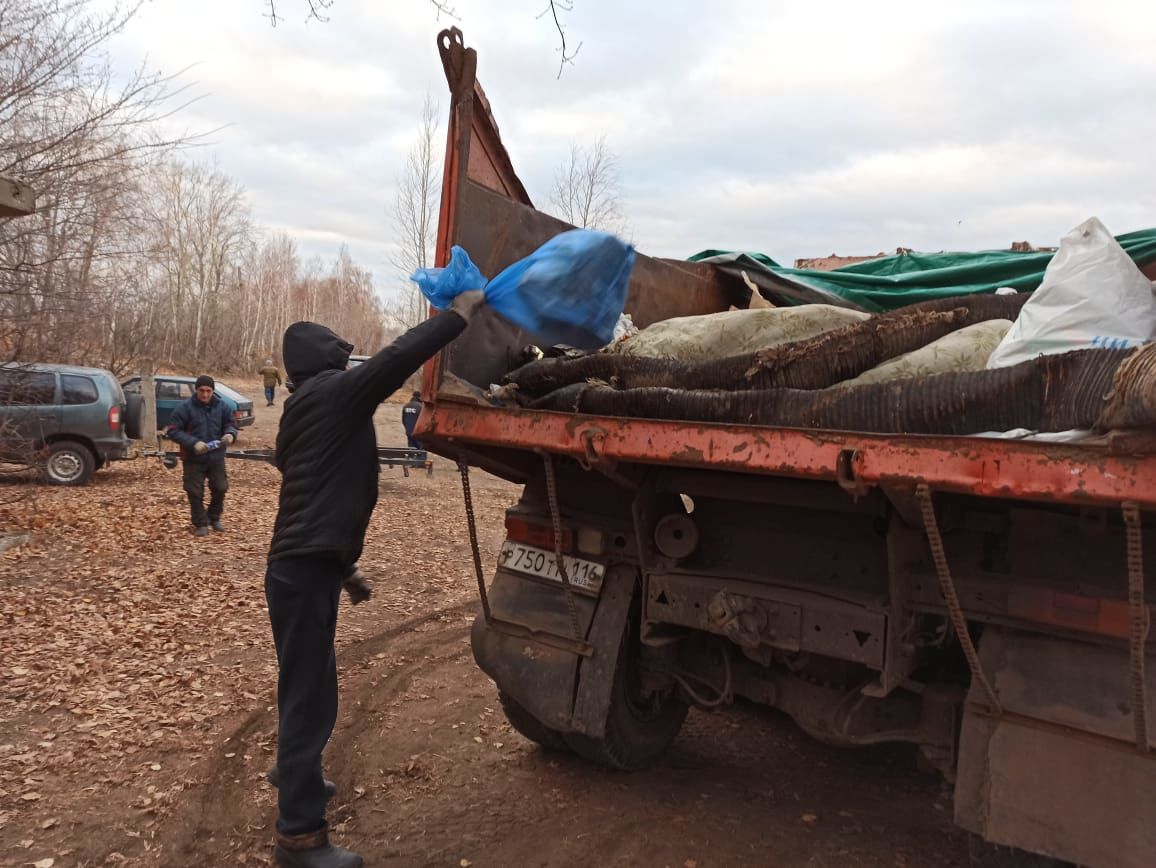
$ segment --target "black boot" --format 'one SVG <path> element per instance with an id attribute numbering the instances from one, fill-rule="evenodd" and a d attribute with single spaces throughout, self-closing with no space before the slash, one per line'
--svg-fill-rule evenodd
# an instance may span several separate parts
<path id="1" fill-rule="evenodd" d="M 315 832 L 291 836 L 278 833 L 274 850 L 274 862 L 283 868 L 362 868 L 363 862 L 361 855 L 329 843 L 326 827 L 324 827 Z"/>
<path id="2" fill-rule="evenodd" d="M 325 797 L 327 801 L 331 800 L 336 794 L 336 783 L 328 779 L 323 779 Z M 267 773 L 266 778 L 267 782 L 275 788 L 279 788 L 279 771 L 276 766 Z"/>

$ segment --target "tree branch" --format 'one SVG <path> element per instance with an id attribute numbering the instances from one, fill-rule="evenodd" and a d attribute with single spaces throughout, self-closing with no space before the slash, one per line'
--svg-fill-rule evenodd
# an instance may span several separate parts
<path id="1" fill-rule="evenodd" d="M 334 0 L 307 0 L 309 11 L 305 21 L 316 20 L 323 23 L 330 20 L 326 12 L 332 7 Z M 277 11 L 276 0 L 267 0 L 268 11 L 265 16 L 270 19 L 271 25 L 275 28 L 281 19 Z"/>
<path id="2" fill-rule="evenodd" d="M 581 41 L 572 51 L 567 42 L 565 29 L 559 13 L 569 13 L 573 11 L 573 0 L 548 0 L 548 6 L 536 17 L 540 18 L 550 15 L 561 42 L 557 50 L 560 54 L 558 77 L 560 79 L 566 65 L 572 63 L 582 47 Z M 315 20 L 326 23 L 329 19 L 327 13 L 332 7 L 335 0 L 307 0 L 309 11 L 306 20 Z M 437 10 L 438 14 L 457 20 L 459 16 L 455 8 L 446 0 L 429 0 L 430 4 Z M 277 9 L 277 0 L 266 0 L 268 9 L 266 16 L 275 28 L 281 19 Z"/>
<path id="3" fill-rule="evenodd" d="M 559 10 L 567 13 L 573 11 L 573 0 L 549 0 L 548 7 L 537 17 L 542 18 L 548 13 L 552 16 L 560 41 L 559 51 L 561 56 L 557 78 L 561 78 L 565 65 L 572 62 L 584 44 L 580 42 L 572 52 L 568 50 L 564 25 L 562 23 L 559 16 Z"/>

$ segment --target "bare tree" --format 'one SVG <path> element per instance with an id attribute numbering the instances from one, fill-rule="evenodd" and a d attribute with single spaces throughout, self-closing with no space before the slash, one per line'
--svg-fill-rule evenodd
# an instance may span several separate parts
<path id="1" fill-rule="evenodd" d="M 344 249 L 331 261 L 301 266 L 292 240 L 282 234 L 266 240 L 251 218 L 246 191 L 220 170 L 176 160 L 172 152 L 182 141 L 165 140 L 157 133 L 174 91 L 171 80 L 141 70 L 120 85 L 110 66 L 107 45 L 139 8 L 136 1 L 114 6 L 87 0 L 0 0 L 0 174 L 21 177 L 36 191 L 36 210 L 15 220 L 0 216 L 0 362 L 11 360 L 94 364 L 123 373 L 142 357 L 164 362 L 170 369 L 247 367 L 277 348 L 285 325 L 296 319 L 318 319 L 332 324 L 369 352 L 383 341 L 385 315 L 369 274 Z"/>
<path id="2" fill-rule="evenodd" d="M 616 158 L 606 144 L 605 137 L 599 137 L 588 148 L 573 144 L 568 161 L 561 165 L 556 174 L 550 202 L 556 216 L 580 228 L 588 228 L 623 234 L 626 228 L 621 209 L 620 184 Z"/>
<path id="3" fill-rule="evenodd" d="M 20 221 L 0 221 L 0 357 L 42 354 L 46 348 L 78 355 L 94 329 L 94 299 L 107 296 L 118 276 L 120 260 L 134 253 L 132 226 L 141 168 L 166 153 L 174 142 L 157 139 L 155 122 L 166 115 L 163 105 L 171 95 L 171 80 L 139 69 L 124 85 L 117 85 L 107 59 L 107 43 L 131 19 L 139 4 L 132 3 L 93 13 L 87 0 L 0 0 L 0 172 L 22 177 L 38 191 L 37 213 Z"/>
<path id="4" fill-rule="evenodd" d="M 231 350 L 223 345 L 220 330 L 234 324 L 234 296 L 239 292 L 239 266 L 254 236 L 244 189 L 218 169 L 174 161 L 165 166 L 158 176 L 150 215 L 153 235 L 151 250 L 157 271 L 154 284 L 165 300 L 169 315 L 163 324 L 164 335 L 163 354 L 156 356 L 174 362 L 178 358 L 201 358 Z"/>
<path id="5" fill-rule="evenodd" d="M 398 252 L 393 261 L 406 283 L 400 301 L 392 307 L 391 312 L 398 325 L 409 329 L 426 318 L 428 308 L 420 291 L 408 278 L 418 269 L 432 266 L 436 241 L 436 223 L 440 198 L 441 152 L 438 146 L 438 106 L 427 93 L 423 106 L 417 136 L 408 154 L 405 167 L 398 181 L 394 223 L 397 233 Z"/>
<path id="6" fill-rule="evenodd" d="M 322 321 L 368 352 L 380 345 L 385 316 L 368 271 L 357 265 L 344 245 L 330 264 L 317 258 L 301 264 L 292 238 L 281 232 L 261 241 L 259 228 L 252 223 L 245 189 L 218 169 L 173 161 L 157 174 L 150 213 L 152 241 L 148 251 L 146 290 L 136 301 L 136 307 L 155 311 L 138 336 L 138 342 L 171 368 L 209 367 L 219 371 L 250 367 L 261 359 L 275 354 L 287 324 L 300 319 Z"/>

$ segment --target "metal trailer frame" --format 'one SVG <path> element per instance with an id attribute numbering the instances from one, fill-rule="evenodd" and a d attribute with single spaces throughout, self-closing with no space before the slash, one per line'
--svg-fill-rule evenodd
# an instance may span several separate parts
<path id="1" fill-rule="evenodd" d="M 410 469 L 424 469 L 432 477 L 433 463 L 427 451 L 402 447 L 377 447 L 379 465 L 391 468 L 398 466 L 402 468 L 404 475 L 408 478 Z M 226 451 L 226 458 L 238 460 L 248 460 L 275 463 L 275 454 L 273 449 L 246 449 Z M 179 452 L 171 450 L 160 452 L 142 450 L 141 455 L 146 456 L 158 455 L 163 458 L 167 466 L 175 466 L 179 458 Z"/>

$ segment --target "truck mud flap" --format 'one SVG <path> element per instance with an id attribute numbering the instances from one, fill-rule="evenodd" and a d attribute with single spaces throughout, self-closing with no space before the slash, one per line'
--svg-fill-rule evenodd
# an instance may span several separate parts
<path id="1" fill-rule="evenodd" d="M 1132 739 L 1127 650 L 989 628 L 980 647 L 980 659 L 999 696 L 1004 714 L 996 715 L 989 711 L 983 691 L 973 684 L 964 714 L 955 796 L 955 820 L 959 825 L 994 842 L 1093 867 L 1145 868 L 1156 863 L 1156 752 L 1138 750 Z M 1156 666 L 1148 668 L 1149 720 L 1156 710 Z"/>
<path id="2" fill-rule="evenodd" d="M 631 567 L 613 567 L 608 570 L 598 599 L 575 594 L 580 628 L 592 652 L 587 657 L 558 643 L 505 632 L 499 624 L 489 625 L 481 614 L 475 619 L 471 634 L 471 644 L 477 665 L 493 679 L 497 686 L 542 723 L 560 732 L 576 731 L 595 737 L 603 734 L 618 657 L 635 585 L 635 570 Z M 499 570 L 490 586 L 489 597 L 493 617 L 551 636 L 572 636 L 566 599 L 562 589 Z"/>
<path id="3" fill-rule="evenodd" d="M 573 730 L 595 738 L 603 736 L 611 699 L 611 694 L 620 655 L 619 650 L 626 633 L 626 625 L 636 586 L 636 569 L 632 566 L 618 566 L 610 569 L 604 581 L 597 611 L 587 640 L 596 651 L 591 657 L 583 659 L 580 664 L 578 689 L 575 700 L 572 724 Z"/>
<path id="4" fill-rule="evenodd" d="M 487 625 L 480 614 L 474 621 L 471 634 L 471 643 L 476 663 L 494 681 L 497 686 L 543 724 L 558 731 L 569 731 L 579 655 L 541 642 L 504 633 Z"/>

